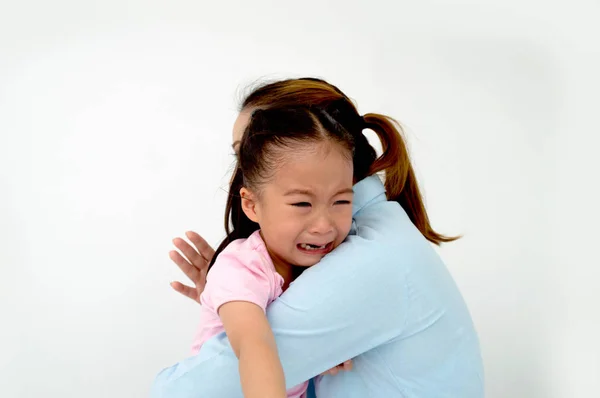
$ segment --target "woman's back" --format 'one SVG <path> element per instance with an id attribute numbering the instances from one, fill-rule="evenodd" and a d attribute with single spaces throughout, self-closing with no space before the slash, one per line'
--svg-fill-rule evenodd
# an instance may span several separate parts
<path id="1" fill-rule="evenodd" d="M 318 396 L 333 397 L 332 391 L 340 391 L 341 386 L 353 396 L 371 396 L 376 391 L 379 396 L 428 397 L 457 397 L 466 398 L 483 396 L 483 369 L 478 339 L 466 305 L 455 283 L 444 264 L 431 245 L 412 223 L 398 203 L 381 201 L 366 206 L 354 215 L 356 232 L 360 237 L 375 240 L 384 247 L 380 248 L 389 252 L 392 260 L 386 266 L 398 268 L 397 294 L 402 296 L 400 308 L 397 308 L 397 321 L 402 323 L 397 336 L 355 358 L 353 372 L 322 379 L 317 385 Z M 367 264 L 364 272 L 370 271 L 367 267 L 379 267 L 383 264 Z"/>

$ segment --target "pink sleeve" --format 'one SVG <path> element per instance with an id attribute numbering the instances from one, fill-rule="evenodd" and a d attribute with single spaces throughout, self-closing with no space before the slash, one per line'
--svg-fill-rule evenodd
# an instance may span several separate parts
<path id="1" fill-rule="evenodd" d="M 253 303 L 265 310 L 269 302 L 271 291 L 271 284 L 266 265 L 260 254 L 253 250 L 225 251 L 220 254 L 208 274 L 206 287 L 201 297 L 201 304 L 218 313 L 219 306 L 232 301 L 245 301 Z"/>

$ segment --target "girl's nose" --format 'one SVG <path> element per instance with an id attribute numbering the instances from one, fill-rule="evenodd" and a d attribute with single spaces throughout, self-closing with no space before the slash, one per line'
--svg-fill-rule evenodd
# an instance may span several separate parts
<path id="1" fill-rule="evenodd" d="M 323 213 L 325 214 L 319 214 L 315 219 L 311 225 L 310 232 L 316 234 L 323 235 L 332 232 L 334 228 L 334 225 L 329 214 Z"/>

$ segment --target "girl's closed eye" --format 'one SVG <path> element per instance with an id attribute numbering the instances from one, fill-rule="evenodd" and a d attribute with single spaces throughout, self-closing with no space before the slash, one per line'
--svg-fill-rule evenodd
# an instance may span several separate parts
<path id="1" fill-rule="evenodd" d="M 309 207 L 312 205 L 308 202 L 298 202 L 296 203 L 292 203 L 291 206 L 298 207 Z"/>
<path id="2" fill-rule="evenodd" d="M 351 204 L 353 203 L 349 200 L 339 200 L 334 203 L 336 205 L 346 205 Z"/>

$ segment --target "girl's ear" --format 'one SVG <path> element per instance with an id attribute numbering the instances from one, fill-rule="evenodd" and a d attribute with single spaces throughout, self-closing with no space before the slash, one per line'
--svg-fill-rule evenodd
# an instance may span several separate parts
<path id="1" fill-rule="evenodd" d="M 244 187 L 242 187 L 239 192 L 241 199 L 241 206 L 243 211 L 248 218 L 255 223 L 259 223 L 259 218 L 257 212 L 257 207 L 256 203 L 255 196 L 251 191 Z"/>

